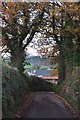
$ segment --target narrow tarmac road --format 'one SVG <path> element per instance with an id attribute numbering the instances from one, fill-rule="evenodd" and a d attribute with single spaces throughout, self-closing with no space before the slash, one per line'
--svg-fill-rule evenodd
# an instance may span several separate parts
<path id="1" fill-rule="evenodd" d="M 23 118 L 74 118 L 74 116 L 72 112 L 67 108 L 65 106 L 61 100 L 53 94 L 50 92 L 36 92 L 36 94 L 32 103 L 30 107 L 27 111 L 25 111 Z"/>

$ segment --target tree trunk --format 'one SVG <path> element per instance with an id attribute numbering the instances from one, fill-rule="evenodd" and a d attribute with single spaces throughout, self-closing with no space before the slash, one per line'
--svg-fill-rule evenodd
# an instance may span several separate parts
<path id="1" fill-rule="evenodd" d="M 65 80 L 66 70 L 66 66 L 65 61 L 63 48 L 61 46 L 60 49 L 59 61 L 58 74 L 58 80 L 59 80 L 58 84 L 59 84 L 63 83 L 61 82 Z"/>
<path id="2" fill-rule="evenodd" d="M 11 61 L 13 66 L 17 68 L 21 73 L 24 71 L 23 65 L 24 59 L 24 52 L 22 51 L 13 51 L 12 54 Z"/>

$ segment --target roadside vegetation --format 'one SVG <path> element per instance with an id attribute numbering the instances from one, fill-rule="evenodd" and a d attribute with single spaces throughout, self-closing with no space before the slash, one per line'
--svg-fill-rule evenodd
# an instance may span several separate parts
<path id="1" fill-rule="evenodd" d="M 56 92 L 66 100 L 76 112 L 76 114 L 77 112 L 79 116 L 80 114 L 80 84 L 79 79 L 80 81 L 80 76 L 79 71 L 80 73 L 80 67 L 73 67 L 72 71 L 70 67 L 66 70 L 68 70 L 67 73 L 68 73 L 66 77 L 66 80 L 64 81 L 63 82 L 58 88 Z"/>
<path id="2" fill-rule="evenodd" d="M 37 91 L 45 91 L 45 92 L 49 91 L 53 91 L 53 87 L 54 85 L 52 83 L 48 82 L 45 80 L 36 76 L 30 76 L 30 81 L 29 79 L 30 83 L 29 85 L 31 89 L 31 91 L 35 92 L 34 91 L 36 92 Z"/>
<path id="3" fill-rule="evenodd" d="M 80 59 L 80 2 L 67 3 L 65 2 L 53 1 L 51 2 L 32 3 L 22 2 L 2 2 L 1 6 L 2 10 L 0 14 L 0 18 L 3 22 L 0 26 L 2 29 L 2 42 L 1 46 L 2 50 L 2 57 L 4 57 L 4 54 L 10 54 L 10 61 L 11 66 L 8 65 L 3 63 L 2 66 L 2 82 L 3 106 L 2 104 L 3 110 L 3 116 L 8 117 L 12 116 L 13 112 L 19 104 L 25 93 L 33 91 L 53 91 L 59 94 L 65 98 L 78 113 L 80 113 Z M 25 61 L 27 55 L 27 49 L 28 45 L 32 42 L 33 42 L 33 48 L 36 43 L 37 45 L 36 49 L 37 48 L 42 48 L 39 50 L 37 49 L 42 56 L 42 57 L 46 56 L 51 63 L 51 64 L 58 63 L 58 85 L 52 85 L 52 84 L 42 80 L 42 79 L 35 76 L 29 76 L 28 74 L 24 74 L 24 61 Z M 33 67 L 29 65 L 25 67 L 30 70 Z M 44 45 L 49 45 L 49 48 L 44 48 Z M 37 43 L 33 41 L 36 36 L 37 40 Z M 41 34 L 41 38 L 36 35 Z M 44 69 L 43 65 L 42 68 Z M 52 48 L 50 46 L 51 44 Z"/>
<path id="4" fill-rule="evenodd" d="M 24 96 L 28 94 L 29 97 L 29 93 L 37 91 L 51 91 L 53 90 L 53 86 L 52 84 L 47 82 L 42 79 L 35 76 L 29 76 L 28 73 L 25 77 L 25 75 L 21 75 L 21 73 L 19 73 L 19 72 L 16 68 L 12 67 L 9 65 L 5 63 L 2 63 L 2 112 L 3 118 L 11 118 L 15 117 L 15 115 L 16 111 L 21 104 L 23 100 Z"/>
<path id="5" fill-rule="evenodd" d="M 21 102 L 23 98 L 24 95 L 28 93 L 29 89 L 29 86 L 27 84 L 26 79 L 28 79 L 27 75 L 25 80 L 18 71 L 19 70 L 14 70 L 16 69 L 12 67 L 7 64 L 4 64 L 3 62 L 2 67 L 2 113 L 3 117 L 10 118 L 8 117 L 13 117 L 14 114 L 17 108 Z"/>
<path id="6" fill-rule="evenodd" d="M 78 112 L 80 112 L 80 108 L 79 105 L 80 107 L 79 98 L 80 100 L 79 96 L 80 90 L 79 82 L 77 76 L 77 69 L 79 72 L 79 68 L 77 67 L 76 66 L 76 71 L 73 70 L 72 73 L 72 77 L 70 77 L 70 79 L 68 74 L 68 79 L 67 79 L 60 85 L 53 84 L 43 80 L 43 79 L 40 78 L 36 76 L 30 76 L 27 74 L 25 78 L 22 76 L 16 68 L 10 66 L 10 65 L 3 63 L 2 66 L 2 106 L 3 118 L 8 118 L 12 117 L 13 118 L 15 114 L 17 109 L 21 104 L 21 102 L 22 102 L 25 95 L 26 94 L 30 95 L 29 94 L 29 93 L 34 92 L 43 91 L 47 92 L 48 91 L 52 91 L 61 96 L 64 97 L 67 102 L 70 103 L 70 104 L 74 109 L 75 110 Z"/>

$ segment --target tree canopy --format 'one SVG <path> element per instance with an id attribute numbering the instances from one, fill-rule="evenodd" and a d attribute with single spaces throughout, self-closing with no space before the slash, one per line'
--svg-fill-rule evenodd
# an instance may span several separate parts
<path id="1" fill-rule="evenodd" d="M 65 78 L 66 63 L 69 63 L 73 65 L 80 65 L 80 52 L 79 54 L 80 48 L 80 4 L 79 2 L 72 3 L 68 3 L 64 2 L 65 3 L 57 2 L 43 2 L 37 3 L 39 2 L 33 3 L 24 3 L 20 2 L 16 3 L 9 2 L 7 3 L 3 2 L 2 5 L 2 9 L 3 15 L 2 13 L 1 17 L 3 21 L 2 31 L 3 39 L 3 46 L 7 45 L 7 52 L 8 50 L 11 54 L 12 58 L 12 62 L 17 66 L 21 68 L 25 58 L 25 49 L 27 45 L 31 42 L 35 34 L 37 34 L 39 31 L 44 37 L 44 39 L 40 40 L 37 41 L 41 43 L 41 44 L 46 43 L 46 45 L 50 44 L 51 43 L 52 45 L 54 40 L 56 44 L 55 50 L 54 48 L 52 53 L 52 51 L 50 51 L 51 56 L 55 56 L 53 55 L 55 51 L 59 51 L 58 58 L 59 68 L 61 79 Z M 42 48 L 43 50 L 44 52 L 44 48 Z M 18 61 L 19 59 L 19 63 Z"/>
<path id="2" fill-rule="evenodd" d="M 20 64 L 23 63 L 24 53 L 24 51 L 27 45 L 30 43 L 38 29 L 42 21 L 43 15 L 44 17 L 45 7 L 45 3 L 39 3 L 41 4 L 33 3 L 24 3 L 20 2 L 16 3 L 10 2 L 7 3 L 3 2 L 2 5 L 2 9 L 3 15 L 2 13 L 1 17 L 3 21 L 2 32 L 3 40 L 2 38 L 3 42 L 3 46 L 5 46 L 6 44 L 7 48 L 6 51 L 10 52 L 12 56 L 12 60 L 16 67 L 17 65 L 18 64 L 16 60 L 18 60 L 23 59 L 23 60 L 21 60 Z M 22 58 L 20 57 L 21 55 L 22 57 Z"/>

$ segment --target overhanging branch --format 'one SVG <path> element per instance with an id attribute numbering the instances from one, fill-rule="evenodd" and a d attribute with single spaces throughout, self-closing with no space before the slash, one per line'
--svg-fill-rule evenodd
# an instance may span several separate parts
<path id="1" fill-rule="evenodd" d="M 33 31 L 32 32 L 30 36 L 27 40 L 26 44 L 23 46 L 23 51 L 25 49 L 27 45 L 31 42 L 34 36 L 36 31 L 35 30 Z"/>
<path id="2" fill-rule="evenodd" d="M 25 49 L 27 45 L 31 42 L 34 36 L 37 31 L 39 25 L 41 24 L 43 16 L 44 16 L 45 8 L 43 8 L 42 12 L 37 16 L 36 21 L 37 22 L 34 21 L 31 26 L 31 27 L 35 27 L 32 29 L 32 31 L 29 38 L 28 38 L 26 43 L 23 47 L 23 51 Z M 38 20 L 39 20 L 39 21 L 38 22 Z"/>

